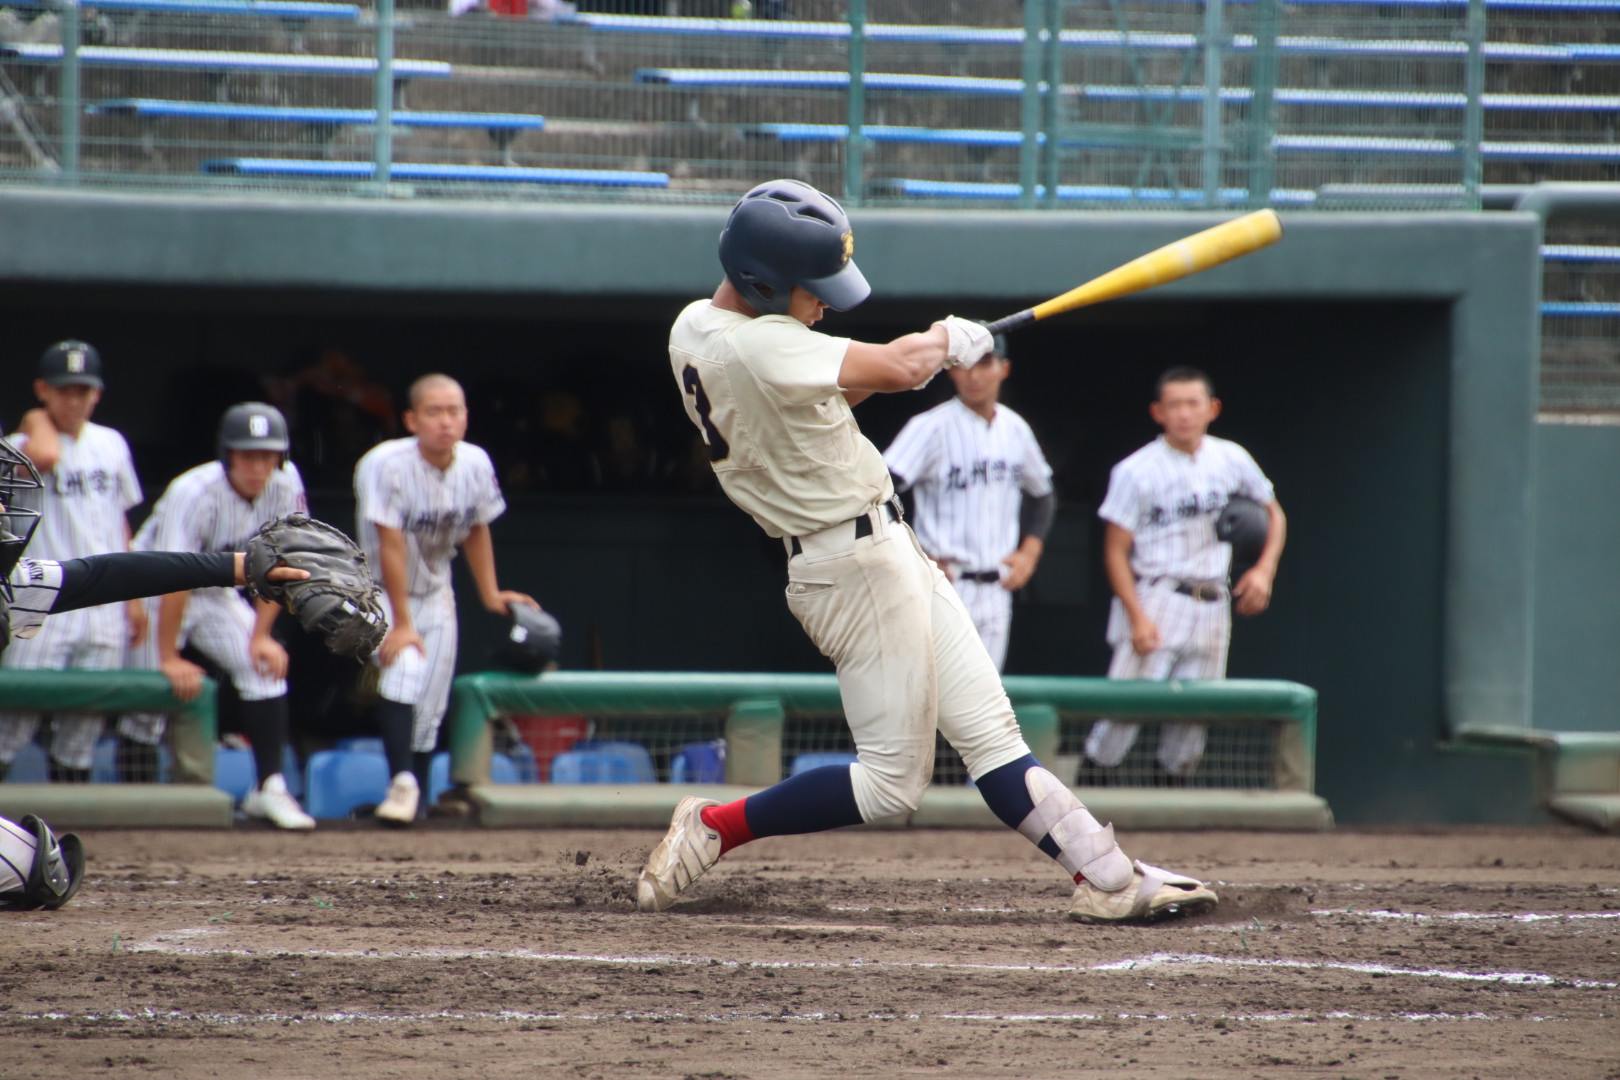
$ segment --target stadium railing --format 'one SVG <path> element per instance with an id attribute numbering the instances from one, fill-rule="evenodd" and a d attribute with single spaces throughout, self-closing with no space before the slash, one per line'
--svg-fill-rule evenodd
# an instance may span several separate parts
<path id="1" fill-rule="evenodd" d="M 485 672 L 458 677 L 445 737 L 451 753 L 451 774 L 483 824 L 492 826 L 617 825 L 662 826 L 676 802 L 687 793 L 732 800 L 784 779 L 801 753 L 851 752 L 835 676 L 707 673 L 560 672 L 536 678 Z M 1298 683 L 1246 680 L 1165 684 L 1088 678 L 1009 676 L 1004 681 L 1028 743 L 1037 756 L 1079 787 L 1096 812 L 1129 827 L 1231 827 L 1323 829 L 1333 820 L 1327 804 L 1314 793 L 1316 693 Z M 594 740 L 638 743 L 647 748 L 660 780 L 670 779 L 674 759 L 688 746 L 724 740 L 724 784 L 613 784 L 610 798 L 599 784 L 489 784 L 493 719 L 543 716 L 590 718 Z M 1105 777 L 1080 760 L 1078 749 L 1089 720 L 1107 715 L 1141 720 L 1209 720 L 1209 745 L 1199 777 L 1188 787 L 1154 786 L 1151 727 L 1121 768 Z M 934 780 L 919 809 L 901 824 L 916 826 L 990 826 L 998 823 L 969 784 L 955 753 L 941 743 Z"/>
<path id="2" fill-rule="evenodd" d="M 229 826 L 233 819 L 233 799 L 213 786 L 216 732 L 216 686 L 205 677 L 200 695 L 190 703 L 174 698 L 168 680 L 158 671 L 73 671 L 4 669 L 0 671 L 0 708 L 7 712 L 164 713 L 169 716 L 166 737 L 171 756 L 170 783 L 90 784 L 0 783 L 0 813 L 13 818 L 30 812 L 43 816 L 58 828 L 142 826 Z"/>

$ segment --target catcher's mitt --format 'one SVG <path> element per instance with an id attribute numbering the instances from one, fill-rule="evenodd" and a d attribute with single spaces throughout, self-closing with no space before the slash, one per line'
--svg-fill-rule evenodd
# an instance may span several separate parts
<path id="1" fill-rule="evenodd" d="M 388 627 L 380 602 L 380 590 L 370 574 L 364 552 L 342 530 L 302 514 L 293 514 L 266 523 L 246 545 L 245 576 L 252 596 L 280 604 L 296 617 L 304 630 L 321 635 L 332 652 L 364 661 L 385 638 Z M 294 581 L 271 581 L 267 576 L 270 570 L 283 565 L 310 572 L 310 579 Z"/>

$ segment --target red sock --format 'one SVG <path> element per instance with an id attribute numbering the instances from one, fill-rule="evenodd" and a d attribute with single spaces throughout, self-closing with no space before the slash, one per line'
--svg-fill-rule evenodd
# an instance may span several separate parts
<path id="1" fill-rule="evenodd" d="M 718 832 L 721 840 L 721 855 L 740 845 L 753 841 L 755 837 L 748 824 L 744 808 L 746 800 L 738 800 L 733 803 L 704 808 L 699 816 L 704 824 Z"/>

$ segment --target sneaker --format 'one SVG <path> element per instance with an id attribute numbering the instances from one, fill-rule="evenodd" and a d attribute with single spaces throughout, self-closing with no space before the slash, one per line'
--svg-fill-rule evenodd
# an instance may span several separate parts
<path id="1" fill-rule="evenodd" d="M 1084 879 L 1078 884 L 1072 897 L 1069 918 L 1076 922 L 1092 924 L 1129 922 L 1144 923 L 1167 917 L 1194 914 L 1213 909 L 1218 902 L 1217 895 L 1198 880 L 1169 872 L 1135 860 L 1132 882 L 1115 892 L 1106 892 Z"/>
<path id="2" fill-rule="evenodd" d="M 720 835 L 701 821 L 701 813 L 704 808 L 721 804 L 715 800 L 689 796 L 681 800 L 674 812 L 668 833 L 651 854 L 638 879 L 636 901 L 640 911 L 662 911 L 671 906 L 679 895 L 719 859 L 721 848 Z"/>
<path id="3" fill-rule="evenodd" d="M 279 828 L 293 830 L 309 830 L 315 827 L 315 820 L 306 813 L 288 791 L 284 777 L 278 773 L 266 779 L 259 789 L 248 794 L 243 800 L 242 809 L 249 816 L 268 820 Z"/>
<path id="4" fill-rule="evenodd" d="M 375 816 L 386 824 L 408 826 L 416 820 L 420 796 L 419 783 L 411 771 L 402 771 L 394 776 L 390 783 L 386 798 L 375 810 Z"/>

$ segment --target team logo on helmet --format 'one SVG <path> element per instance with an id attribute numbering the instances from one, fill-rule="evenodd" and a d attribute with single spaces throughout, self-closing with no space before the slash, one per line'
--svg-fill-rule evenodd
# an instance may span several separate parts
<path id="1" fill-rule="evenodd" d="M 847 264 L 853 256 L 854 250 L 854 243 L 852 231 L 845 231 L 842 235 L 841 239 L 842 243 L 842 263 Z"/>
<path id="2" fill-rule="evenodd" d="M 270 425 L 269 418 L 261 414 L 255 414 L 250 417 L 248 423 L 248 430 L 251 437 L 258 438 L 266 438 L 270 433 Z"/>
<path id="3" fill-rule="evenodd" d="M 65 358 L 67 371 L 74 374 L 82 374 L 85 370 L 85 354 L 83 350 L 78 348 L 74 348 L 67 351 Z"/>

